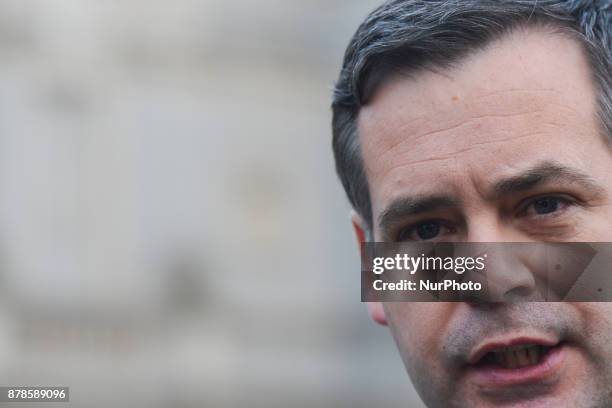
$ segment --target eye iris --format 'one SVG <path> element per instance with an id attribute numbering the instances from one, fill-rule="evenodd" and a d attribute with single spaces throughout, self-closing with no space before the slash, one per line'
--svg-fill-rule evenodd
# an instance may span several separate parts
<path id="1" fill-rule="evenodd" d="M 546 214 L 554 212 L 558 210 L 559 204 L 558 200 L 554 198 L 544 198 L 538 200 L 534 202 L 534 209 L 537 214 Z"/>
<path id="2" fill-rule="evenodd" d="M 423 240 L 426 240 L 434 238 L 440 233 L 440 225 L 433 223 L 425 223 L 420 225 L 416 228 L 416 232 L 419 238 Z"/>

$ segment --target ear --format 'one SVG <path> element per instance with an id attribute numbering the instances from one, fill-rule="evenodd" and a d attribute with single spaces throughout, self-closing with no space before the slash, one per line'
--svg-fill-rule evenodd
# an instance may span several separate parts
<path id="1" fill-rule="evenodd" d="M 365 225 L 361 217 L 355 210 L 351 210 L 350 214 L 350 218 L 357 241 L 357 243 L 360 253 L 362 250 L 362 243 L 365 242 Z"/>
<path id="2" fill-rule="evenodd" d="M 365 242 L 365 236 L 366 238 L 364 223 L 361 217 L 352 209 L 350 216 L 358 247 L 361 255 L 362 255 L 362 243 Z M 367 302 L 366 305 L 371 318 L 377 323 L 383 325 L 387 326 L 387 321 L 385 315 L 382 303 L 378 302 Z"/>

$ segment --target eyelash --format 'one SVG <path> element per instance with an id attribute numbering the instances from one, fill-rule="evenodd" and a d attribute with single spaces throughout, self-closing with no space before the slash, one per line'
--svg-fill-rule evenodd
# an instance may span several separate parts
<path id="1" fill-rule="evenodd" d="M 422 225 L 426 224 L 431 223 L 439 224 L 441 228 L 448 230 L 454 231 L 456 229 L 448 225 L 449 223 L 446 221 L 438 219 L 427 219 L 410 225 L 406 227 L 400 229 L 396 235 L 396 241 L 402 241 L 407 239 L 405 238 L 415 233 L 417 228 Z"/>
<path id="2" fill-rule="evenodd" d="M 559 201 L 562 206 L 560 209 L 551 213 L 543 214 L 531 214 L 532 217 L 540 219 L 546 219 L 556 217 L 566 210 L 570 207 L 579 204 L 578 200 L 562 194 L 556 195 L 547 194 L 528 198 L 522 201 L 519 205 L 519 209 L 516 213 L 516 216 L 521 217 L 530 216 L 527 213 L 528 209 L 539 200 L 548 199 L 554 199 Z M 423 224 L 432 223 L 439 224 L 441 228 L 453 231 L 453 227 L 448 226 L 448 222 L 438 219 L 426 219 L 402 228 L 397 232 L 395 241 L 402 241 L 416 232 L 416 229 Z"/>
<path id="3" fill-rule="evenodd" d="M 522 217 L 528 216 L 527 210 L 539 200 L 548 199 L 554 199 L 559 201 L 562 206 L 559 210 L 551 213 L 545 214 L 532 214 L 532 216 L 542 219 L 543 218 L 555 217 L 560 215 L 560 213 L 570 207 L 578 204 L 577 200 L 566 195 L 560 194 L 556 195 L 552 194 L 547 194 L 528 198 L 522 201 L 516 214 L 517 216 Z"/>

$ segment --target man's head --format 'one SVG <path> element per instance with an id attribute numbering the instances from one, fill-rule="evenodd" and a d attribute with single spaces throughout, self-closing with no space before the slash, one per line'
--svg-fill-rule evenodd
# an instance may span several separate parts
<path id="1" fill-rule="evenodd" d="M 409 1 L 389 1 L 371 14 L 358 30 L 348 47 L 333 103 L 334 150 L 338 172 L 355 211 L 353 222 L 359 240 L 394 241 L 442 240 L 483 242 L 542 241 L 612 241 L 612 87 L 611 78 L 612 40 L 611 1 L 522 1 L 488 0 Z M 603 303 L 531 303 L 497 304 L 447 303 L 390 303 L 368 305 L 374 320 L 389 325 L 408 370 L 421 396 L 431 406 L 496 406 L 531 403 L 535 406 L 609 406 L 612 396 L 612 305 Z M 473 366 L 484 351 L 505 350 L 500 358 L 526 359 L 528 353 L 508 351 L 510 346 L 533 343 L 547 351 L 546 363 L 514 377 L 493 378 Z M 507 289 L 509 293 L 518 291 L 524 283 L 515 279 Z"/>

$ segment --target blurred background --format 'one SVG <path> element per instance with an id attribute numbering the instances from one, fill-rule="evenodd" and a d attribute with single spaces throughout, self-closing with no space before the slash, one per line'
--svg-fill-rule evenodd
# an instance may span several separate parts
<path id="1" fill-rule="evenodd" d="M 258 2 L 211 0 L 36 0 L 3 0 L 0 4 L 0 386 L 70 386 L 71 404 L 75 407 L 420 407 L 388 331 L 371 322 L 360 299 L 359 261 L 348 218 L 349 207 L 335 175 L 330 144 L 330 96 L 345 47 L 352 32 L 379 0 L 263 0 Z"/>

